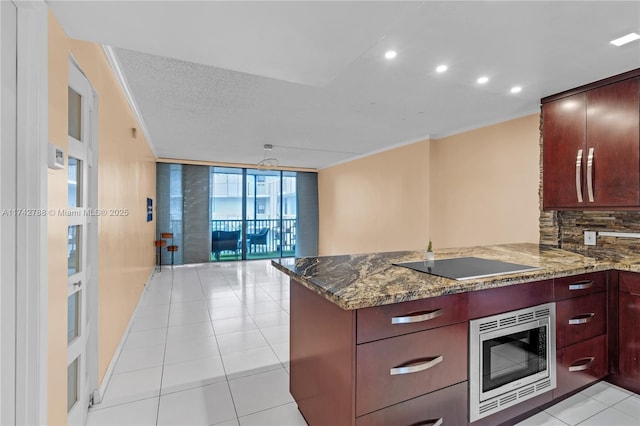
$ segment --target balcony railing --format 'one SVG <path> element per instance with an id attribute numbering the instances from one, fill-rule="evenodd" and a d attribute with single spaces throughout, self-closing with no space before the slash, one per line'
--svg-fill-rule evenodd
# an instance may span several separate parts
<path id="1" fill-rule="evenodd" d="M 252 258 L 257 256 L 262 257 L 266 255 L 270 255 L 270 257 L 293 256 L 295 251 L 296 235 L 296 219 L 256 219 L 246 220 L 247 250 L 247 258 Z M 242 230 L 243 220 L 211 220 L 211 231 L 233 231 Z M 265 238 L 251 240 L 252 235 L 260 234 L 266 228 L 268 231 Z M 282 222 L 282 228 L 279 226 Z"/>
<path id="2" fill-rule="evenodd" d="M 247 240 L 246 244 L 247 254 L 245 258 L 250 259 L 294 256 L 295 252 L 296 238 L 296 219 L 254 219 L 246 221 L 247 231 L 246 229 Z M 232 220 L 211 220 L 210 227 L 211 231 L 242 231 L 243 220 L 238 219 Z M 178 220 L 171 220 L 168 232 L 173 232 L 174 236 L 173 243 L 181 245 L 183 236 L 182 233 L 182 222 Z M 251 244 L 251 234 L 259 234 L 263 228 L 268 228 L 269 230 L 264 241 L 259 239 L 260 242 Z M 239 259 L 234 252 L 224 252 L 220 258 L 224 260 L 234 260 Z M 282 222 L 282 228 L 279 226 Z M 240 243 L 239 248 L 243 246 Z"/>

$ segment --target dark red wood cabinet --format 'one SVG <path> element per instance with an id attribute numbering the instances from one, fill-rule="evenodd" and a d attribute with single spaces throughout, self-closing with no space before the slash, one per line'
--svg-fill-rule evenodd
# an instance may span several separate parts
<path id="1" fill-rule="evenodd" d="M 605 81 L 568 92 L 543 99 L 542 104 L 543 164 L 543 206 L 545 210 L 622 208 L 640 207 L 640 76 L 640 69 L 618 78 L 612 78 L 612 82 Z"/>
<path id="2" fill-rule="evenodd" d="M 620 276 L 619 299 L 619 373 L 623 378 L 636 384 L 640 387 L 640 274 L 621 272 Z"/>
<path id="3" fill-rule="evenodd" d="M 509 424 L 557 398 L 564 397 L 606 376 L 610 372 L 609 357 L 617 364 L 618 354 L 610 351 L 610 333 L 619 336 L 619 376 L 640 383 L 640 274 L 613 272 L 616 299 L 610 299 L 613 275 L 603 271 L 433 298 L 349 311 L 341 308 L 292 279 L 291 304 L 290 390 L 309 425 L 466 425 L 468 421 L 468 323 L 469 319 L 506 312 L 551 301 L 556 301 L 556 325 L 557 385 L 556 389 L 474 422 L 472 426 Z M 610 327 L 611 300 L 616 301 L 619 287 L 619 334 Z M 622 386 L 635 389 L 626 382 Z"/>
<path id="4" fill-rule="evenodd" d="M 607 319 L 607 305 L 608 301 L 607 272 L 597 272 L 554 279 L 554 298 L 556 302 L 556 357 L 557 385 L 553 392 L 554 398 L 563 396 L 602 378 L 608 374 Z"/>

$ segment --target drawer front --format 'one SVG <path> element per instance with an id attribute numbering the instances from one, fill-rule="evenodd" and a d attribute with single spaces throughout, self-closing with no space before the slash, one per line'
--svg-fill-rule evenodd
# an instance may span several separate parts
<path id="1" fill-rule="evenodd" d="M 391 425 L 398 426 L 422 425 L 424 426 L 438 424 L 445 426 L 455 426 L 466 425 L 468 420 L 467 410 L 468 404 L 468 382 L 463 382 L 392 406 L 360 417 L 356 418 L 356 426 L 387 426 Z"/>
<path id="2" fill-rule="evenodd" d="M 546 280 L 528 283 L 518 284 L 498 288 L 476 291 L 469 293 L 469 319 L 475 319 L 546 303 L 553 301 L 553 280 Z"/>
<path id="3" fill-rule="evenodd" d="M 585 296 L 568 299 L 556 303 L 556 341 L 558 349 L 571 345 L 596 336 L 606 333 L 606 312 L 607 292 L 601 292 Z"/>
<path id="4" fill-rule="evenodd" d="M 467 321 L 467 294 L 456 294 L 432 298 L 363 309 L 357 311 L 357 344 L 429 329 L 451 324 Z"/>
<path id="5" fill-rule="evenodd" d="M 608 366 L 607 357 L 607 342 L 606 335 L 602 335 L 583 342 L 578 343 L 557 351 L 557 387 L 554 391 L 554 397 L 560 396 L 575 390 L 599 379 L 606 375 Z"/>
<path id="6" fill-rule="evenodd" d="M 625 292 L 632 293 L 640 295 L 640 274 L 636 273 L 626 272 L 620 272 L 619 277 L 619 290 Z"/>
<path id="7" fill-rule="evenodd" d="M 467 380 L 468 338 L 468 322 L 448 326 L 358 345 L 356 349 L 356 416 L 360 416 L 391 405 Z"/>
<path id="8" fill-rule="evenodd" d="M 554 280 L 554 292 L 555 300 L 561 300 L 569 298 L 582 296 L 606 290 L 607 279 L 606 281 L 607 274 L 604 270 L 603 272 L 598 272 L 559 278 Z"/>

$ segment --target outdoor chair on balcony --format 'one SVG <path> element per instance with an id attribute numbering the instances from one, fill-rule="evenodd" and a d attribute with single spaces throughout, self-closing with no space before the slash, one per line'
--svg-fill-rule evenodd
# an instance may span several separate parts
<path id="1" fill-rule="evenodd" d="M 220 253 L 224 251 L 233 251 L 237 259 L 238 256 L 238 252 L 240 248 L 240 235 L 241 231 L 212 231 L 211 250 L 214 254 L 216 260 L 220 260 Z"/>
<path id="2" fill-rule="evenodd" d="M 270 228 L 266 227 L 261 229 L 258 233 L 252 234 L 247 234 L 247 244 L 249 253 L 256 250 L 254 246 L 259 245 L 265 245 L 265 251 L 267 251 L 267 238 Z"/>

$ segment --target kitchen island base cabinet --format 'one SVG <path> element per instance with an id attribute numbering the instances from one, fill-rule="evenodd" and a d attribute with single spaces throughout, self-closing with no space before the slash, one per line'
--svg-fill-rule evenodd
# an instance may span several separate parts
<path id="1" fill-rule="evenodd" d="M 356 426 L 423 425 L 423 426 L 439 424 L 443 426 L 459 426 L 468 424 L 466 408 L 468 404 L 468 382 L 463 382 L 395 405 L 367 414 L 356 419 Z"/>
<path id="2" fill-rule="evenodd" d="M 291 279 L 290 298 L 291 302 L 290 313 L 290 391 L 306 421 L 310 425 L 332 425 L 339 426 L 353 425 L 352 420 L 355 416 L 354 381 L 355 346 L 353 342 L 355 331 L 354 311 L 346 311 Z"/>
<path id="3" fill-rule="evenodd" d="M 358 321 L 358 310 L 345 310 L 291 278 L 290 341 L 290 391 L 307 423 L 312 426 L 336 426 L 362 424 L 379 424 L 380 419 L 418 419 L 407 424 L 418 424 L 433 417 L 450 419 L 444 424 L 457 425 L 466 424 L 468 416 L 467 397 L 467 364 L 468 324 L 465 317 L 460 319 L 443 315 L 447 322 L 457 320 L 461 322 L 416 332 L 400 323 L 393 330 L 407 333 L 357 345 Z M 446 313 L 452 303 L 467 299 L 459 296 L 439 298 L 436 309 Z M 381 307 L 381 313 L 373 313 L 376 318 L 396 308 L 390 305 Z M 382 424 L 404 424 L 392 422 Z M 462 403 L 453 405 L 454 400 Z"/>

